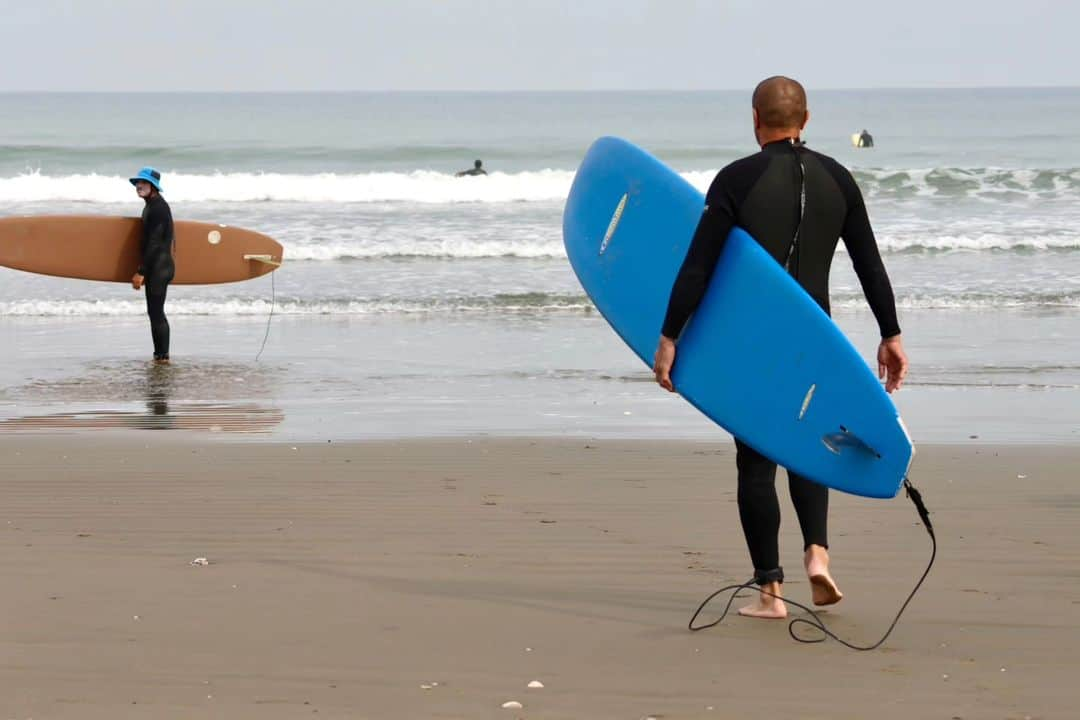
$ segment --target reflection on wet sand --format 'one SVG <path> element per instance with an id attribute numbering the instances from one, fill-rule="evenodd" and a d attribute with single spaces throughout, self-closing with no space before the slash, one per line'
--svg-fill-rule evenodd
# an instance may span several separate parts
<path id="1" fill-rule="evenodd" d="M 34 401 L 62 399 L 80 402 L 127 401 L 136 387 L 144 400 L 146 411 L 136 411 L 105 409 L 31 415 L 0 420 L 0 431 L 21 431 L 28 432 L 63 429 L 110 429 L 177 430 L 241 433 L 267 433 L 284 420 L 284 413 L 278 408 L 265 406 L 252 400 L 200 402 L 194 399 L 201 396 L 238 394 L 236 385 L 242 382 L 245 396 L 253 391 L 266 390 L 270 380 L 265 373 L 258 375 L 262 382 L 258 388 L 244 382 L 249 368 L 219 366 L 189 366 L 184 368 L 126 363 L 118 366 L 98 366 L 82 377 L 47 384 L 38 382 L 25 386 L 14 394 L 21 399 Z M 185 400 L 173 400 L 177 393 Z"/>
<path id="2" fill-rule="evenodd" d="M 181 404 L 170 408 L 164 403 L 148 403 L 150 411 L 144 413 L 106 410 L 18 417 L 0 421 L 0 431 L 30 431 L 68 429 L 116 429 L 171 430 L 248 433 L 268 432 L 283 421 L 284 413 L 276 408 L 266 408 L 255 404 L 239 405 L 213 404 Z"/>

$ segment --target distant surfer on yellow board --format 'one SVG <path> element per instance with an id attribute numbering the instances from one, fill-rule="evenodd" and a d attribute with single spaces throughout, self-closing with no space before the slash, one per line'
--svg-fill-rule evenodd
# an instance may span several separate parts
<path id="1" fill-rule="evenodd" d="M 853 146 L 864 148 L 870 148 L 874 146 L 873 136 L 865 129 L 862 129 L 861 132 L 853 134 L 851 138 Z"/>
<path id="2" fill-rule="evenodd" d="M 144 167 L 130 181 L 145 203 L 142 216 L 141 262 L 131 281 L 135 291 L 145 287 L 147 311 L 150 320 L 155 364 L 169 364 L 170 327 L 164 311 L 167 289 L 175 274 L 175 266 L 173 257 L 174 231 L 171 209 L 163 197 L 160 172 L 151 167 Z"/>

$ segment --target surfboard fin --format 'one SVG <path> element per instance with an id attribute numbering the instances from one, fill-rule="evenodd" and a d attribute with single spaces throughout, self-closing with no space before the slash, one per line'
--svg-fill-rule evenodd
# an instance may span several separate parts
<path id="1" fill-rule="evenodd" d="M 880 459 L 881 455 L 864 441 L 852 433 L 842 425 L 839 432 L 829 433 L 822 436 L 822 441 L 826 448 L 836 454 L 840 454 L 846 448 L 856 449 L 870 454 Z"/>
<path id="2" fill-rule="evenodd" d="M 274 257 L 270 255 L 248 254 L 243 255 L 244 260 L 259 262 L 277 267 L 280 267 L 282 263 L 281 260 L 274 259 Z"/>

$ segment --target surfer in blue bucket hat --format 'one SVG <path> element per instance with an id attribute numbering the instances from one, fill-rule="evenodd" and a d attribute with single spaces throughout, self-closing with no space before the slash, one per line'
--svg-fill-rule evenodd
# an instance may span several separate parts
<path id="1" fill-rule="evenodd" d="M 144 200 L 142 220 L 141 262 L 132 279 L 132 286 L 136 291 L 144 287 L 154 349 L 154 363 L 164 365 L 169 363 L 170 328 L 164 309 L 168 285 L 174 279 L 175 269 L 173 254 L 175 243 L 173 222 L 170 207 L 162 195 L 161 173 L 153 167 L 144 167 L 133 177 L 129 178 L 139 197 Z"/>

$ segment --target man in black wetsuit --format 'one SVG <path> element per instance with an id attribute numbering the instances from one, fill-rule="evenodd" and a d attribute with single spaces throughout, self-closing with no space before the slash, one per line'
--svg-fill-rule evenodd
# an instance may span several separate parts
<path id="1" fill-rule="evenodd" d="M 141 247 L 141 264 L 132 279 L 132 286 L 137 290 L 145 286 L 145 294 L 154 347 L 154 363 L 159 364 L 169 364 L 170 328 L 164 311 L 167 289 L 175 274 L 173 254 L 174 242 L 174 230 L 170 207 L 161 194 L 160 173 L 152 167 L 143 167 L 137 176 L 130 178 L 138 194 L 145 202 L 142 218 L 143 227 Z"/>
<path id="2" fill-rule="evenodd" d="M 701 300 L 730 230 L 736 225 L 744 228 L 787 270 L 825 311 L 829 313 L 828 274 L 838 239 L 842 237 L 883 338 L 877 354 L 879 376 L 885 376 L 888 393 L 900 388 L 909 364 L 903 348 L 892 289 L 871 228 L 861 193 L 850 173 L 831 158 L 808 149 L 799 137 L 808 119 L 805 91 L 799 83 L 787 77 L 770 77 L 758 85 L 753 96 L 754 130 L 761 152 L 733 162 L 719 172 L 708 191 L 704 211 L 673 289 L 653 365 L 658 384 L 674 392 L 670 375 L 676 356 L 676 340 Z M 739 514 L 753 563 L 755 581 L 763 591 L 753 603 L 739 610 L 740 614 L 768 618 L 786 618 L 786 606 L 781 599 L 784 574 L 779 562 L 778 534 L 781 516 L 775 486 L 776 464 L 736 438 Z M 789 486 L 804 538 L 804 565 L 811 583 L 813 601 L 818 605 L 834 604 L 843 597 L 829 573 L 827 528 L 828 488 L 789 472 Z"/>
<path id="3" fill-rule="evenodd" d="M 474 167 L 470 169 L 461 171 L 455 174 L 456 177 L 487 175 L 487 172 L 482 167 L 482 161 L 478 159 L 474 161 Z"/>

